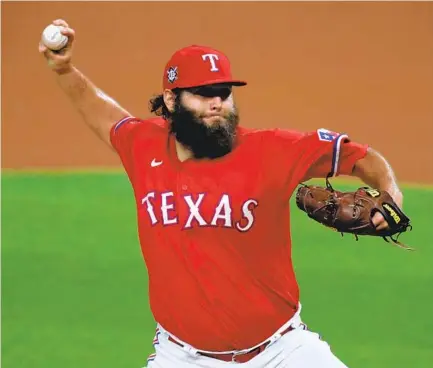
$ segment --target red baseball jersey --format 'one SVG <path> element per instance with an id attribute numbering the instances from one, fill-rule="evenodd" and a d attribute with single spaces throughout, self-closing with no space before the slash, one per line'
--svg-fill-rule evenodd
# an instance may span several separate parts
<path id="1" fill-rule="evenodd" d="M 212 160 L 187 160 L 181 163 L 177 157 L 174 137 L 169 134 L 168 123 L 161 118 L 145 120 L 128 117 L 115 124 L 111 130 L 111 143 L 118 153 L 134 190 L 137 213 L 139 238 L 149 277 L 149 301 L 155 320 L 176 337 L 200 350 L 221 351 L 249 348 L 266 339 L 291 318 L 298 308 L 299 292 L 291 257 L 290 212 L 289 198 L 308 171 L 315 177 L 325 177 L 332 169 L 341 174 L 350 174 L 355 162 L 366 154 L 367 146 L 348 141 L 345 137 L 322 129 L 307 133 L 280 129 L 264 130 L 238 128 L 238 141 L 235 149 L 224 157 Z"/>

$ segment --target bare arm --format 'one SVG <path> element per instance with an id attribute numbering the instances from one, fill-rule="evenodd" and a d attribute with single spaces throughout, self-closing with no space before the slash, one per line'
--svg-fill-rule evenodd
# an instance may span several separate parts
<path id="1" fill-rule="evenodd" d="M 357 161 L 352 172 L 352 176 L 358 177 L 361 180 L 366 184 L 373 188 L 386 191 L 389 193 L 399 207 L 402 208 L 403 202 L 403 195 L 399 187 L 393 170 L 385 158 L 379 153 L 373 149 L 369 148 L 365 157 Z M 382 229 L 388 226 L 383 217 L 378 213 L 373 217 L 373 221 L 378 227 L 378 229 Z"/>
<path id="2" fill-rule="evenodd" d="M 399 206 L 402 206 L 402 194 L 400 190 L 393 170 L 390 165 L 384 157 L 372 148 L 369 148 L 365 157 L 357 161 L 352 172 L 352 176 L 358 177 L 358 178 L 371 187 L 374 188 L 387 191 L 393 198 Z"/>
<path id="3" fill-rule="evenodd" d="M 40 43 L 39 52 L 43 53 L 48 62 L 49 67 L 55 72 L 56 79 L 58 84 L 80 114 L 87 125 L 104 141 L 111 146 L 110 139 L 110 130 L 115 123 L 124 117 L 131 114 L 123 108 L 115 101 L 98 88 L 71 63 L 72 55 L 72 47 L 74 39 L 74 30 L 68 27 L 67 23 L 62 20 L 57 20 L 52 23 L 66 28 L 61 32 L 70 38 L 68 44 L 59 54 L 50 50 Z"/>
<path id="4" fill-rule="evenodd" d="M 126 110 L 121 107 L 118 103 L 99 89 L 75 67 L 71 67 L 71 70 L 66 73 L 58 74 L 56 78 L 58 83 L 82 117 L 85 123 L 104 141 L 111 146 L 110 139 L 110 130 L 112 125 L 124 117 L 130 115 Z"/>

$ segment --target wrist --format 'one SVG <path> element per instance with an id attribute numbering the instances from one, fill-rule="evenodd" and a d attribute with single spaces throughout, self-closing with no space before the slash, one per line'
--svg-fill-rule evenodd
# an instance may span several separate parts
<path id="1" fill-rule="evenodd" d="M 395 180 L 392 180 L 391 178 L 387 180 L 385 181 L 387 182 L 381 183 L 380 182 L 378 190 L 379 189 L 387 191 L 390 195 L 401 193 L 401 192 Z"/>
<path id="2" fill-rule="evenodd" d="M 71 73 L 74 69 L 74 68 L 72 64 L 70 64 L 54 69 L 54 72 L 58 75 L 62 75 Z"/>
<path id="3" fill-rule="evenodd" d="M 399 188 L 396 183 L 392 183 L 394 184 L 388 186 L 382 189 L 384 190 L 389 193 L 389 194 L 399 207 L 401 207 L 403 202 L 403 194 Z"/>

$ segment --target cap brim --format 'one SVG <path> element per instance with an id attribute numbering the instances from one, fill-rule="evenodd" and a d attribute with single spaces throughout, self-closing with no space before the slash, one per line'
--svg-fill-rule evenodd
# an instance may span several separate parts
<path id="1" fill-rule="evenodd" d="M 216 80 L 211 80 L 205 81 L 201 83 L 196 83 L 189 85 L 176 86 L 178 87 L 176 88 L 185 88 L 200 87 L 205 86 L 218 84 L 222 84 L 234 86 L 238 86 L 238 87 L 247 85 L 247 81 L 235 80 L 228 80 L 214 79 Z"/>
<path id="2" fill-rule="evenodd" d="M 243 86 L 247 85 L 247 82 L 243 81 L 232 81 L 230 84 L 234 86 Z"/>

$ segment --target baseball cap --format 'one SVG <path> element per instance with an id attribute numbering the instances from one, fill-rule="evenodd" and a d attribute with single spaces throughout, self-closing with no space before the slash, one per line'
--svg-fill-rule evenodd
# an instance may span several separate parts
<path id="1" fill-rule="evenodd" d="M 191 45 L 176 51 L 165 66 L 163 78 L 163 89 L 185 88 L 196 87 L 212 84 L 226 83 L 235 86 L 243 86 L 248 84 L 244 81 L 232 78 L 231 67 L 229 59 L 221 51 L 205 46 L 195 45 Z"/>

